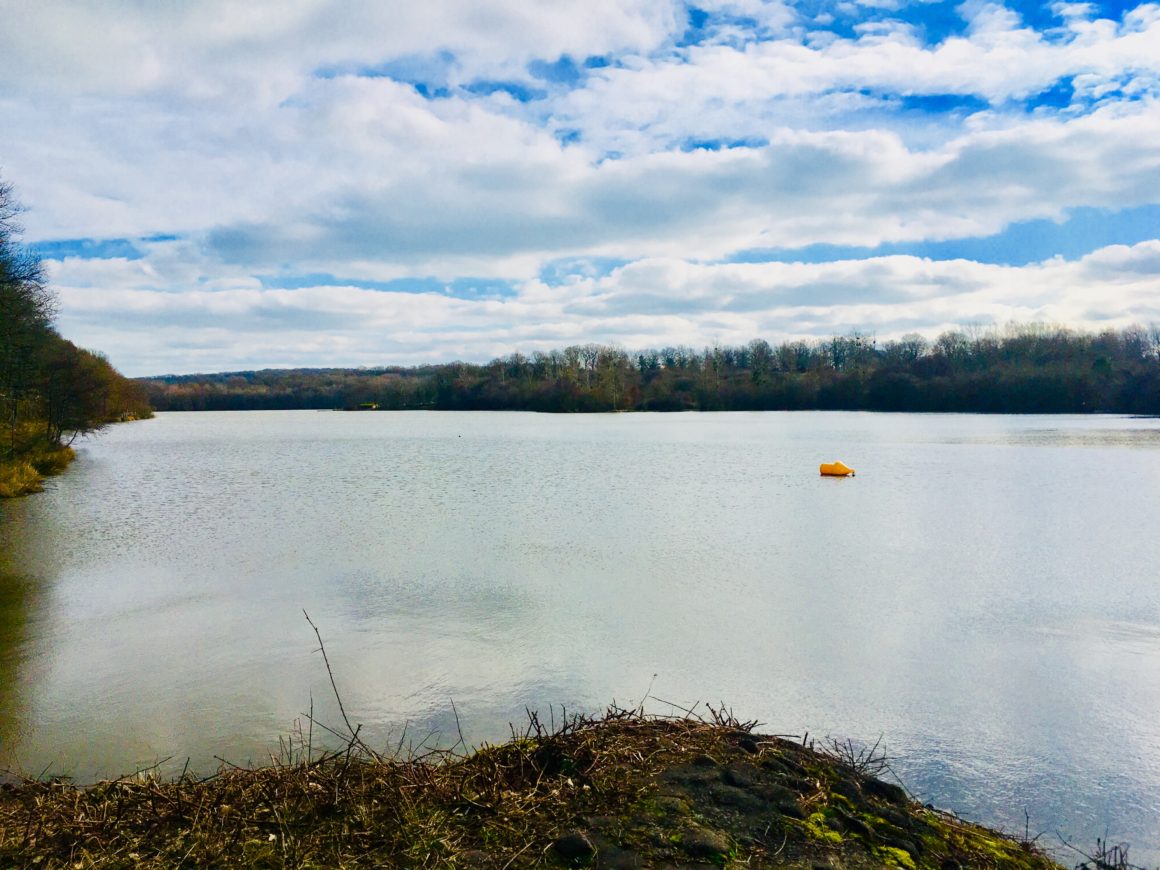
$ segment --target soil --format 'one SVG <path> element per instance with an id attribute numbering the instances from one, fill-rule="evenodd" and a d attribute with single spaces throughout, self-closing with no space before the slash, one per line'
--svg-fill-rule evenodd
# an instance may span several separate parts
<path id="1" fill-rule="evenodd" d="M 561 865 L 615 868 L 658 867 L 718 867 L 871 868 L 1055 868 L 1059 867 L 1033 847 L 913 801 L 902 787 L 871 775 L 858 767 L 880 768 L 884 758 L 841 759 L 838 752 L 825 753 L 782 738 L 757 735 L 741 729 L 722 728 L 702 751 L 670 756 L 634 783 L 640 796 L 617 815 L 577 816 L 574 827 L 554 842 L 551 858 Z M 479 857 L 479 866 L 498 866 L 497 859 Z"/>

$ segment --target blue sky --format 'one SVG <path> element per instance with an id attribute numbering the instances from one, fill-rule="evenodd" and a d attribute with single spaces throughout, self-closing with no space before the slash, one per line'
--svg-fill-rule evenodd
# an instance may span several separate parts
<path id="1" fill-rule="evenodd" d="M 880 337 L 1035 320 L 1093 329 L 1160 321 L 1160 7 L 1156 4 L 710 0 L 595 0 L 384 3 L 369 0 L 175 4 L 17 0 L 0 29 L 0 177 L 15 184 L 25 206 L 26 240 L 43 255 L 61 299 L 59 329 L 134 375 L 278 366 L 407 364 L 532 352 L 592 341 L 639 347 L 817 337 L 856 330 Z"/>

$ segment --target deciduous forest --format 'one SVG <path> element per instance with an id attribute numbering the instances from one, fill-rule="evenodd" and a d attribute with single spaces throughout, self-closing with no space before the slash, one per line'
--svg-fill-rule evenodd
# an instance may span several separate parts
<path id="1" fill-rule="evenodd" d="M 737 347 L 674 347 L 636 352 L 591 343 L 527 356 L 518 352 L 482 365 L 461 362 L 406 368 L 272 370 L 150 378 L 142 381 L 155 410 L 214 410 L 377 407 L 383 409 L 526 410 L 553 412 L 828 409 L 924 412 L 1160 414 L 1160 326 L 1108 330 L 1095 334 L 1041 324 L 1021 324 L 998 330 L 947 331 L 932 341 L 916 333 L 879 344 L 872 336 L 857 334 L 810 342 L 793 340 L 774 346 L 761 338 Z"/>

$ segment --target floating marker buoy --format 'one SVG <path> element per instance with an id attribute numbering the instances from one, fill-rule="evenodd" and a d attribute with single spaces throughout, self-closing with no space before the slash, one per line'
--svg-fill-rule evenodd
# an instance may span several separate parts
<path id="1" fill-rule="evenodd" d="M 820 465 L 820 474 L 823 476 L 834 476 L 843 477 L 855 475 L 855 470 L 847 466 L 839 460 L 832 463 L 824 463 Z"/>

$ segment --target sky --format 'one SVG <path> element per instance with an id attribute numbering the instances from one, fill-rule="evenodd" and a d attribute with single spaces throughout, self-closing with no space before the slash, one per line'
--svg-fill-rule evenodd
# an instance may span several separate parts
<path id="1" fill-rule="evenodd" d="M 626 348 L 725 345 L 860 333 L 885 341 L 910 332 L 997 328 L 1032 321 L 1092 330 L 1160 322 L 1160 4 L 883 0 L 251 0 L 0 0 L 0 173 L 24 203 L 24 239 L 40 253 L 60 300 L 59 331 L 133 376 L 285 367 L 406 365 L 491 358 L 596 341 Z"/>

